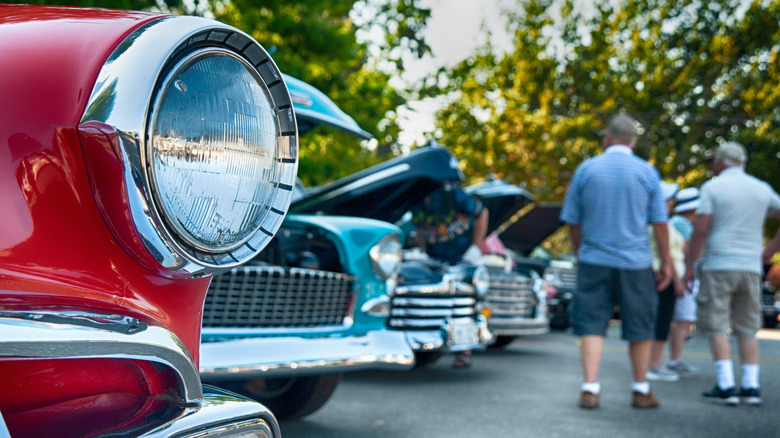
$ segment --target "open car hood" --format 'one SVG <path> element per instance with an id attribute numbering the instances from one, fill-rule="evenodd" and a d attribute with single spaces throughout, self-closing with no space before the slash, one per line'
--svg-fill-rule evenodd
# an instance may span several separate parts
<path id="1" fill-rule="evenodd" d="M 437 146 L 426 146 L 414 150 L 408 155 L 395 158 L 368 168 L 324 186 L 311 189 L 301 198 L 293 201 L 290 211 L 294 213 L 316 213 L 363 217 L 395 223 L 416 204 L 447 180 L 461 181 L 463 177 L 455 157 L 445 148 Z"/>
<path id="2" fill-rule="evenodd" d="M 329 125 L 347 132 L 363 139 L 370 139 L 374 136 L 361 128 L 354 119 L 341 110 L 329 97 L 311 85 L 296 78 L 283 74 L 292 100 L 297 121 L 299 134 L 302 134 L 321 124 Z"/>
<path id="3" fill-rule="evenodd" d="M 535 201 L 531 193 L 524 189 L 501 180 L 492 178 L 490 180 L 477 184 L 466 187 L 465 192 L 480 199 L 488 210 L 489 214 L 489 220 L 487 234 L 489 234 L 496 230 L 518 212 L 529 204 Z"/>
<path id="4" fill-rule="evenodd" d="M 559 218 L 562 205 L 561 203 L 539 203 L 510 226 L 505 229 L 499 236 L 500 239 L 507 248 L 527 256 L 531 253 L 532 250 L 563 225 Z"/>

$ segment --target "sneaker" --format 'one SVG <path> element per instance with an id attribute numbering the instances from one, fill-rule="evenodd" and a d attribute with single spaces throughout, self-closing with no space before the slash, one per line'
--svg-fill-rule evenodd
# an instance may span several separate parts
<path id="1" fill-rule="evenodd" d="M 694 377 L 698 376 L 700 372 L 699 369 L 682 361 L 677 361 L 679 362 L 673 364 L 667 363 L 667 369 L 674 372 L 678 374 L 682 377 Z"/>
<path id="2" fill-rule="evenodd" d="M 580 395 L 579 406 L 584 409 L 595 409 L 599 407 L 599 394 L 595 394 L 591 392 L 587 391 L 582 391 Z"/>
<path id="3" fill-rule="evenodd" d="M 738 394 L 742 401 L 746 404 L 750 406 L 760 406 L 761 403 L 760 392 L 758 388 L 741 388 Z"/>
<path id="4" fill-rule="evenodd" d="M 723 390 L 716 384 L 712 389 L 701 394 L 703 401 L 711 403 L 720 404 L 731 406 L 737 406 L 739 403 L 739 398 L 736 394 L 734 387 Z"/>
<path id="5" fill-rule="evenodd" d="M 632 391 L 632 407 L 640 409 L 656 408 L 659 406 L 659 402 L 657 398 L 653 395 L 652 390 L 646 394 L 636 391 Z"/>
<path id="6" fill-rule="evenodd" d="M 663 381 L 672 382 L 679 380 L 679 375 L 676 373 L 671 371 L 667 368 L 662 365 L 658 367 L 649 367 L 646 373 L 646 378 L 649 380 Z"/>

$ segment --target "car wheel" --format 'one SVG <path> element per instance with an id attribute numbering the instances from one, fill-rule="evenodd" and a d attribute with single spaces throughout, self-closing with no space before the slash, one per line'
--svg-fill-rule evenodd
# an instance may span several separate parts
<path id="1" fill-rule="evenodd" d="M 415 361 L 416 359 L 415 367 L 418 368 L 429 366 L 437 361 L 442 357 L 443 353 L 439 351 L 432 352 L 415 352 Z"/>
<path id="2" fill-rule="evenodd" d="M 334 392 L 342 374 L 324 374 L 324 375 L 258 379 L 234 382 L 227 382 L 220 385 L 224 388 L 251 398 L 265 405 L 279 419 L 288 419 L 299 418 L 311 414 L 323 406 Z"/>
<path id="3" fill-rule="evenodd" d="M 490 347 L 487 348 L 495 349 L 499 349 L 504 347 L 508 345 L 512 342 L 518 337 L 514 336 L 497 336 L 494 343 L 488 346 Z"/>
<path id="4" fill-rule="evenodd" d="M 765 316 L 764 319 L 764 327 L 772 329 L 777 328 L 778 324 L 778 321 L 777 316 Z"/>

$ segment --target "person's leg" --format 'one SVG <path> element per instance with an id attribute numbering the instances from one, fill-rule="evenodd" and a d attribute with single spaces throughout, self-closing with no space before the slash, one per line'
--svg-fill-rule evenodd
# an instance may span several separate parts
<path id="1" fill-rule="evenodd" d="M 665 345 L 665 341 L 661 340 L 653 340 L 651 344 L 651 350 L 649 362 L 649 366 L 651 369 L 656 368 L 660 368 L 663 352 Z"/>
<path id="2" fill-rule="evenodd" d="M 672 322 L 669 340 L 669 357 L 672 362 L 680 361 L 682 358 L 682 354 L 685 341 L 689 335 L 694 322 L 677 320 Z"/>
<path id="3" fill-rule="evenodd" d="M 646 380 L 647 369 L 650 358 L 651 350 L 653 341 L 647 340 L 649 341 L 635 341 L 629 343 L 629 352 L 632 369 L 633 378 L 634 382 L 645 382 Z"/>
<path id="4" fill-rule="evenodd" d="M 584 381 L 590 383 L 598 382 L 598 375 L 603 354 L 604 344 L 604 337 L 596 335 L 582 335 L 581 342 L 580 352 Z"/>

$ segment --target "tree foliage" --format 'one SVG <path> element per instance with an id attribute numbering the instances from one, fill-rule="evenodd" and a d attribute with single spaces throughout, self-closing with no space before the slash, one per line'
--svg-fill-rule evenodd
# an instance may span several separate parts
<path id="1" fill-rule="evenodd" d="M 657 166 L 663 178 L 687 185 L 699 185 L 710 176 L 706 160 L 721 141 L 734 140 L 743 143 L 749 151 L 748 172 L 780 188 L 778 161 L 780 157 L 780 3 L 776 1 L 747 3 L 736 0 L 644 0 L 588 3 L 588 9 L 578 9 L 575 1 L 521 0 L 507 13 L 514 38 L 514 51 L 498 56 L 489 44 L 451 69 L 444 69 L 428 79 L 422 90 L 423 96 L 449 92 L 455 98 L 437 114 L 437 134 L 440 142 L 452 148 L 477 180 L 492 173 L 512 183 L 524 185 L 541 200 L 561 200 L 576 165 L 601 151 L 599 132 L 613 114 L 623 111 L 635 117 L 641 124 L 641 136 L 636 152 Z"/>

